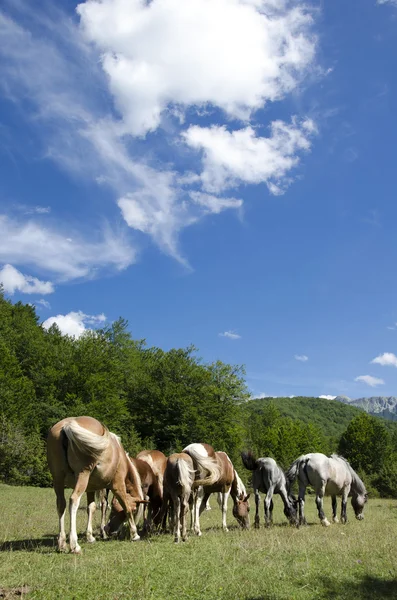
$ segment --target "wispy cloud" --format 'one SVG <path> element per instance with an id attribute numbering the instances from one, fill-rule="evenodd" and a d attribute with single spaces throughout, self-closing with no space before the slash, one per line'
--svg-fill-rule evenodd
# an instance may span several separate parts
<path id="1" fill-rule="evenodd" d="M 59 281 L 63 281 L 85 277 L 93 277 L 101 269 L 110 268 L 121 270 L 134 262 L 136 258 L 136 253 L 125 238 L 122 231 L 112 231 L 109 227 L 105 227 L 100 236 L 96 238 L 86 239 L 78 232 L 68 229 L 63 231 L 44 226 L 38 221 L 34 220 L 22 221 L 11 219 L 4 215 L 0 215 L 0 262 L 21 265 L 31 265 L 44 272 L 51 273 Z M 43 291 L 37 289 L 37 293 L 52 293 Z"/>
<path id="2" fill-rule="evenodd" d="M 384 385 L 386 383 L 383 379 L 371 376 L 372 375 L 363 375 L 355 378 L 354 381 L 358 382 L 362 382 L 366 384 L 371 387 L 376 387 L 380 385 Z"/>
<path id="3" fill-rule="evenodd" d="M 307 362 L 309 360 L 308 356 L 304 355 L 294 355 L 295 360 L 302 362 Z"/>
<path id="4" fill-rule="evenodd" d="M 241 335 L 240 335 L 233 331 L 226 331 L 222 333 L 217 334 L 221 337 L 224 337 L 235 340 L 237 339 L 241 339 Z"/>
<path id="5" fill-rule="evenodd" d="M 10 264 L 5 264 L 0 271 L 0 282 L 6 292 L 12 295 L 17 291 L 27 294 L 50 294 L 54 292 L 54 285 L 49 281 L 42 281 L 37 278 L 22 273 Z"/>
<path id="6" fill-rule="evenodd" d="M 35 303 L 49 310 L 51 307 L 50 303 L 44 299 L 40 299 L 35 302 Z"/>
<path id="7" fill-rule="evenodd" d="M 385 4 L 389 4 L 392 5 L 397 6 L 397 0 L 377 0 L 377 4 L 381 5 Z"/>
<path id="8" fill-rule="evenodd" d="M 42 327 L 48 330 L 52 325 L 56 324 L 62 334 L 72 336 L 78 339 L 87 329 L 88 331 L 87 324 L 98 325 L 106 321 L 106 317 L 103 313 L 98 315 L 87 315 L 81 311 L 73 312 L 73 311 L 65 315 L 59 314 L 60 315 L 50 317 L 43 322 Z"/>
<path id="9" fill-rule="evenodd" d="M 397 367 L 397 357 L 395 354 L 386 352 L 378 356 L 371 361 L 371 364 L 378 364 L 382 366 L 392 366 Z"/>

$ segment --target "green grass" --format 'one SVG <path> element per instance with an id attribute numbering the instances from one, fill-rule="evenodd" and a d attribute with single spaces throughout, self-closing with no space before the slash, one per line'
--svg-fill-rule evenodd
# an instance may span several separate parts
<path id="1" fill-rule="evenodd" d="M 263 600 L 346 599 L 397 598 L 397 501 L 372 499 L 368 503 L 364 522 L 355 521 L 349 504 L 351 521 L 345 526 L 337 524 L 325 529 L 318 523 L 313 496 L 307 496 L 306 509 L 309 526 L 298 529 L 288 527 L 282 514 L 280 498 L 275 499 L 275 525 L 271 528 L 243 532 L 234 527 L 230 505 L 228 518 L 230 533 L 223 533 L 220 528 L 221 514 L 214 499 L 212 503 L 213 510 L 202 515 L 202 538 L 190 537 L 187 543 L 174 544 L 171 535 L 154 536 L 150 540 L 136 543 L 98 540 L 93 546 L 82 542 L 83 555 L 56 554 L 57 518 L 55 508 L 55 496 L 52 490 L 0 485 L 1 510 L 0 515 L 0 593 L 14 599 L 12 591 L 27 585 L 29 589 L 27 599 L 120 599 L 209 600 L 220 599 Z M 84 532 L 86 520 L 85 511 L 79 510 L 78 530 Z M 326 514 L 330 516 L 330 500 L 326 499 Z M 97 511 L 95 524 L 99 526 L 99 515 Z"/>

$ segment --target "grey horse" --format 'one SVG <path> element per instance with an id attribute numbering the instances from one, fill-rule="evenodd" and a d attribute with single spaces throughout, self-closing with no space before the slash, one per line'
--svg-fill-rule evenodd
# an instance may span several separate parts
<path id="1" fill-rule="evenodd" d="M 333 521 L 338 523 L 337 512 L 337 495 L 342 494 L 341 523 L 347 523 L 347 517 L 346 509 L 348 495 L 352 498 L 351 502 L 357 519 L 362 521 L 364 505 L 367 501 L 367 493 L 364 483 L 350 465 L 347 460 L 333 453 L 330 457 L 320 453 L 310 453 L 299 457 L 291 466 L 286 474 L 288 490 L 290 490 L 294 481 L 298 476 L 299 488 L 299 524 L 306 524 L 304 513 L 304 503 L 306 487 L 310 485 L 314 488 L 316 495 L 316 503 L 320 520 L 325 527 L 331 525 L 324 513 L 323 506 L 323 495 L 331 495 L 332 501 Z"/>
<path id="2" fill-rule="evenodd" d="M 264 507 L 266 527 L 269 527 L 273 520 L 273 496 L 275 493 L 281 496 L 284 506 L 284 514 L 289 520 L 291 524 L 297 524 L 296 503 L 296 499 L 292 496 L 288 495 L 286 484 L 286 479 L 284 473 L 273 458 L 267 457 L 256 459 L 251 451 L 241 453 L 242 460 L 245 467 L 249 470 L 253 471 L 252 484 L 254 489 L 256 506 L 255 527 L 258 528 L 260 520 L 259 516 L 260 496 L 260 492 L 265 493 Z"/>

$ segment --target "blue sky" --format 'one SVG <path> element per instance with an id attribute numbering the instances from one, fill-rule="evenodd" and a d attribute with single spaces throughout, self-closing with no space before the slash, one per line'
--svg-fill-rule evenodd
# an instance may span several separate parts
<path id="1" fill-rule="evenodd" d="M 397 1 L 365 0 L 303 3 L 286 0 L 130 0 L 42 1 L 39 8 L 24 0 L 4 0 L 0 14 L 0 277 L 10 298 L 34 303 L 45 327 L 56 321 L 63 331 L 74 335 L 122 316 L 128 319 L 133 336 L 166 349 L 194 344 L 205 361 L 219 360 L 246 365 L 248 386 L 254 395 L 347 395 L 352 397 L 397 394 L 397 264 L 395 163 L 397 72 Z"/>

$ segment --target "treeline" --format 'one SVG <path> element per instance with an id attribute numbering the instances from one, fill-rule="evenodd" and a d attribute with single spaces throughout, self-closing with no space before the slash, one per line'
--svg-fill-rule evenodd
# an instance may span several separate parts
<path id="1" fill-rule="evenodd" d="M 321 425 L 283 415 L 274 403 L 251 401 L 244 379 L 244 368 L 219 361 L 208 364 L 200 360 L 194 347 L 166 351 L 147 347 L 144 340 L 132 340 L 126 320 L 121 319 L 104 328 L 86 332 L 78 339 L 62 335 L 55 324 L 47 331 L 42 328 L 34 307 L 19 302 L 14 304 L 0 291 L 0 479 L 8 484 L 50 485 L 45 452 L 45 440 L 49 427 L 64 417 L 88 414 L 99 419 L 120 436 L 126 449 L 133 455 L 143 448 L 157 448 L 167 453 L 178 451 L 191 441 L 205 441 L 227 452 L 240 468 L 240 450 L 249 447 L 260 455 L 272 455 L 284 468 L 300 454 L 311 451 L 330 452 L 341 449 L 359 470 L 364 471 L 378 490 L 385 495 L 396 494 L 397 483 L 392 484 L 397 447 L 397 437 L 386 430 L 381 420 L 374 419 L 363 413 L 353 420 L 341 438 L 332 437 Z M 372 433 L 366 424 L 365 441 L 360 427 L 351 429 L 357 419 L 375 423 Z M 367 457 L 373 452 L 379 453 L 379 438 L 387 449 L 382 456 L 382 464 Z M 378 481 L 382 469 L 387 471 L 387 481 Z M 354 436 L 358 437 L 361 446 L 356 444 Z"/>

